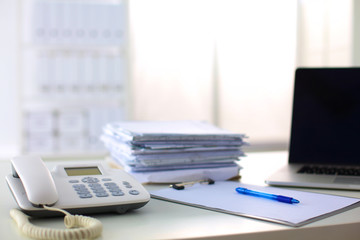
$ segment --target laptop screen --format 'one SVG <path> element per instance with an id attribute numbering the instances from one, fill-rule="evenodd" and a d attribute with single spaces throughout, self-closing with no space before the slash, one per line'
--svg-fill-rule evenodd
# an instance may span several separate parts
<path id="1" fill-rule="evenodd" d="M 293 109 L 289 157 L 289 162 L 294 163 L 321 164 L 360 165 L 360 68 L 301 68 L 296 70 L 295 77 Z"/>

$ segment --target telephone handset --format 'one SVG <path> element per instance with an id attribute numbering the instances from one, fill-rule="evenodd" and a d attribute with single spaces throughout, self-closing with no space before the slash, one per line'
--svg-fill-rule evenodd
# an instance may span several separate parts
<path id="1" fill-rule="evenodd" d="M 46 205 L 52 205 L 56 203 L 58 199 L 58 194 L 56 188 L 55 183 L 50 172 L 43 162 L 40 157 L 36 157 L 16 157 L 11 160 L 12 164 L 13 172 L 12 176 L 20 179 L 25 191 L 27 197 L 30 203 L 35 206 Z"/>
<path id="2" fill-rule="evenodd" d="M 129 210 L 139 208 L 145 205 L 150 199 L 150 195 L 143 186 L 123 170 L 105 168 L 101 163 L 93 164 L 57 164 L 50 172 L 40 157 L 30 156 L 19 156 L 11 159 L 13 173 L 8 175 L 6 179 L 10 189 L 17 203 L 22 211 L 32 216 L 49 216 L 58 214 L 48 211 L 41 207 L 45 205 L 63 209 L 74 214 L 83 214 L 107 212 L 114 212 L 123 213 Z"/>

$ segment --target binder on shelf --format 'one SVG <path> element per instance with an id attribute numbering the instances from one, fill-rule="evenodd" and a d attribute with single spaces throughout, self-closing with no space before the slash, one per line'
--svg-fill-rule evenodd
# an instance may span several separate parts
<path id="1" fill-rule="evenodd" d="M 124 119 L 126 114 L 123 106 L 126 95 L 126 89 L 124 88 L 126 55 L 121 52 L 126 50 L 125 42 L 127 9 L 124 1 L 103 1 L 99 0 L 81 1 L 65 1 L 37 0 L 35 1 L 24 1 L 21 5 L 23 15 L 21 33 L 22 68 L 23 74 L 21 80 L 23 104 L 28 112 L 37 112 L 37 108 L 45 108 L 54 113 L 54 128 L 53 133 L 42 136 L 35 136 L 34 132 L 37 128 L 31 128 L 26 125 L 22 128 L 25 134 L 22 149 L 32 152 L 44 150 L 50 153 L 63 153 L 67 152 L 82 153 L 97 152 L 104 153 L 104 147 L 99 138 L 102 125 L 114 119 Z M 71 106 L 76 108 L 83 116 L 83 122 L 80 117 L 75 124 L 68 127 L 63 127 L 64 123 L 72 117 L 63 115 Z M 121 41 L 117 41 L 115 33 L 120 28 L 122 32 Z M 76 132 L 85 139 L 74 138 Z M 24 113 L 24 125 L 29 123 Z M 105 110 L 96 112 L 97 107 Z M 31 131 L 31 136 L 25 135 Z"/>

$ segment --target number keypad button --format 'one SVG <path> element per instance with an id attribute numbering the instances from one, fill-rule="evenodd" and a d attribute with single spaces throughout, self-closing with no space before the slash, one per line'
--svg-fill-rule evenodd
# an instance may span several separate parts
<path id="1" fill-rule="evenodd" d="M 82 179 L 82 182 L 85 183 L 95 183 L 99 182 L 99 179 L 98 178 L 90 177 L 86 177 Z"/>

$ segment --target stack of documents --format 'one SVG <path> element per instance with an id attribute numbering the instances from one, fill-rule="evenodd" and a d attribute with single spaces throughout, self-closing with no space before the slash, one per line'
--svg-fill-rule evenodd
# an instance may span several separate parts
<path id="1" fill-rule="evenodd" d="M 239 169 L 239 165 L 236 163 L 244 154 L 241 148 L 244 144 L 243 140 L 245 136 L 242 134 L 234 134 L 214 126 L 208 123 L 199 121 L 133 121 L 131 122 L 122 122 L 110 123 L 104 126 L 101 138 L 112 157 L 117 163 L 121 165 L 129 172 L 148 177 L 148 179 L 143 181 L 164 182 L 198 180 L 192 178 L 206 177 L 210 177 L 210 175 L 215 179 L 217 174 L 220 179 L 233 177 L 238 175 Z M 186 178 L 186 175 L 191 175 L 192 179 Z"/>

